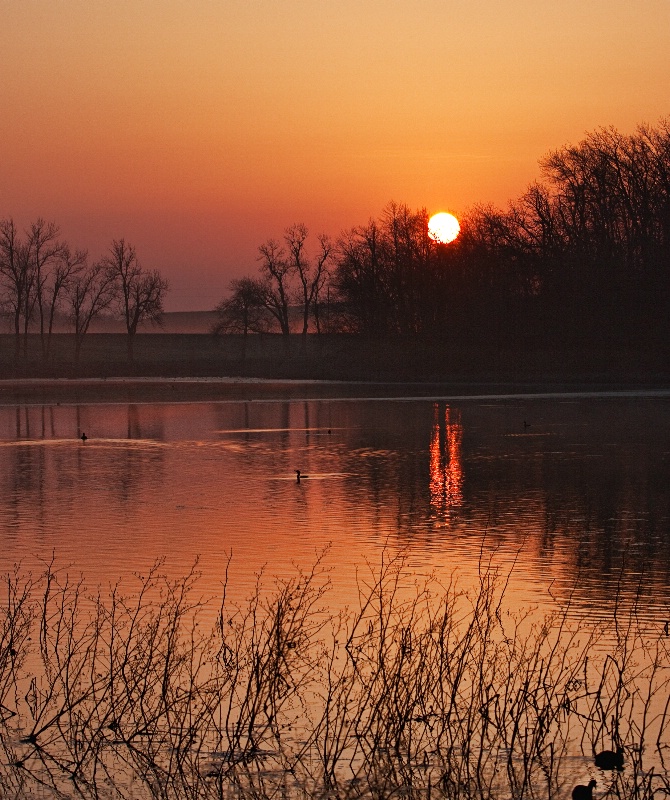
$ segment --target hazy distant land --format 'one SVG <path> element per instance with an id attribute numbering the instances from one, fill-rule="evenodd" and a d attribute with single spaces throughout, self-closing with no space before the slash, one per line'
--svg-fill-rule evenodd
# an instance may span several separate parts
<path id="1" fill-rule="evenodd" d="M 211 331 L 217 320 L 217 314 L 213 311 L 201 311 L 187 312 L 181 311 L 179 312 L 165 312 L 162 316 L 162 325 L 155 325 L 148 322 L 140 324 L 139 332 L 150 333 L 183 334 L 206 334 Z M 91 323 L 89 333 L 93 334 L 102 333 L 115 333 L 124 334 L 126 330 L 124 322 L 121 316 L 102 315 L 94 318 Z M 57 319 L 53 330 L 58 333 L 69 333 L 72 329 L 71 322 Z M 11 333 L 11 319 L 6 315 L 0 318 L 0 334 L 6 334 Z"/>

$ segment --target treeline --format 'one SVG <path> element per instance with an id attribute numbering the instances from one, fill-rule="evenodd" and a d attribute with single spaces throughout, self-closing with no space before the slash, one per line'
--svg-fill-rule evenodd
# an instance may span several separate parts
<path id="1" fill-rule="evenodd" d="M 664 120 L 656 127 L 641 125 L 629 136 L 612 128 L 597 130 L 578 144 L 562 147 L 541 160 L 542 178 L 504 211 L 489 205 L 476 206 L 461 219 L 461 234 L 451 245 L 438 244 L 428 237 L 427 212 L 391 202 L 378 218 L 344 232 L 335 242 L 322 234 L 308 256 L 308 232 L 304 224 L 287 228 L 282 241 L 270 239 L 259 248 L 259 275 L 232 281 L 229 294 L 218 306 L 219 331 L 243 333 L 260 332 L 352 332 L 377 335 L 400 334 L 440 334 L 482 326 L 487 330 L 509 330 L 522 325 L 542 325 L 543 315 L 553 317 L 555 330 L 579 329 L 585 334 L 604 330 L 634 333 L 641 320 L 664 320 L 670 310 L 670 120 Z M 291 308 L 300 308 L 299 319 L 291 316 Z"/>
<path id="2" fill-rule="evenodd" d="M 127 334 L 128 361 L 133 361 L 133 342 L 139 323 L 146 321 L 158 322 L 163 312 L 163 301 L 169 285 L 156 270 L 146 270 L 140 265 L 135 248 L 123 239 L 113 241 L 109 250 L 100 260 L 90 264 L 86 251 L 72 249 L 61 237 L 57 224 L 39 219 L 22 232 L 11 218 L 0 220 L 0 309 L 10 317 L 15 341 L 15 359 L 27 358 L 29 333 L 36 331 L 40 334 L 42 361 L 49 362 L 55 321 L 60 317 L 68 320 L 74 335 L 74 362 L 78 364 L 83 340 L 93 319 L 105 312 L 118 314 L 123 318 Z"/>
<path id="3" fill-rule="evenodd" d="M 379 217 L 350 229 L 334 239 L 324 233 L 313 239 L 303 223 L 286 228 L 281 239 L 269 239 L 258 248 L 259 273 L 231 281 L 228 296 L 219 303 L 217 332 L 246 334 L 352 333 L 380 339 L 387 336 L 432 337 L 480 347 L 497 338 L 511 353 L 536 338 L 547 349 L 560 338 L 570 347 L 581 349 L 590 342 L 633 346 L 634 350 L 667 342 L 667 321 L 670 317 L 670 120 L 663 120 L 655 127 L 643 125 L 627 136 L 610 127 L 589 134 L 579 143 L 550 152 L 540 163 L 543 177 L 504 210 L 488 205 L 476 206 L 461 218 L 461 234 L 452 244 L 438 244 L 428 236 L 428 212 L 390 202 Z M 134 337 L 141 322 L 160 320 L 168 285 L 159 272 L 142 268 L 134 247 L 122 239 L 113 241 L 107 253 L 94 263 L 62 239 L 57 224 L 39 219 L 21 232 L 12 219 L 0 219 L 0 311 L 12 321 L 15 363 L 27 360 L 29 333 L 39 333 L 42 363 L 49 364 L 55 320 L 67 320 L 73 333 L 75 367 L 92 320 L 102 313 L 116 314 L 125 321 L 128 361 L 132 363 Z"/>

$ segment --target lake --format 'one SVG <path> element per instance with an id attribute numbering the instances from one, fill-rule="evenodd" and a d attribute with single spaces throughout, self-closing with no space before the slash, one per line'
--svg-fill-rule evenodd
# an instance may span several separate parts
<path id="1" fill-rule="evenodd" d="M 670 790 L 666 756 L 670 726 L 670 399 L 667 393 L 562 394 L 453 397 L 369 396 L 334 385 L 329 391 L 307 384 L 288 387 L 285 395 L 216 401 L 0 405 L 0 570 L 12 622 L 0 625 L 0 789 L 6 797 L 327 797 L 508 797 L 539 796 L 570 797 L 573 784 L 598 779 L 595 795 L 647 797 Z M 12 574 L 16 564 L 20 575 L 37 577 L 49 564 L 58 576 L 29 589 L 38 610 L 24 614 Z M 213 598 L 200 615 L 181 599 L 178 580 L 195 567 L 197 597 Z M 596 751 L 622 745 L 623 771 L 594 765 Z M 303 578 L 320 557 L 319 573 L 313 582 Z"/>
<path id="2" fill-rule="evenodd" d="M 644 597 L 643 614 L 660 622 L 670 617 L 670 405 L 668 396 L 573 395 L 460 398 L 349 398 L 345 395 L 329 399 L 147 404 L 32 405 L 0 407 L 0 523 L 2 534 L 0 565 L 5 571 L 18 561 L 31 570 L 54 556 L 57 564 L 82 572 L 89 582 L 106 585 L 164 558 L 170 574 L 184 573 L 198 560 L 204 591 L 218 593 L 228 554 L 232 554 L 229 579 L 233 592 L 247 593 L 260 569 L 280 575 L 296 564 L 307 565 L 326 545 L 335 587 L 343 597 L 352 589 L 356 566 L 379 561 L 382 550 L 405 548 L 410 569 L 421 574 L 456 572 L 466 583 L 478 574 L 483 557 L 512 572 L 510 589 L 517 603 L 543 603 L 548 596 L 574 592 L 574 602 L 594 615 L 609 611 L 612 603 Z M 297 483 L 295 469 L 309 476 Z"/>

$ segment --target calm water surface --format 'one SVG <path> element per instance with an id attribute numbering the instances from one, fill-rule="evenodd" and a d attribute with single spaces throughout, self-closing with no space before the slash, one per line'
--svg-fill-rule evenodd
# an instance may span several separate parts
<path id="1" fill-rule="evenodd" d="M 146 570 L 159 557 L 172 575 L 183 575 L 198 557 L 204 591 L 215 593 L 220 589 L 229 553 L 231 592 L 246 597 L 259 570 L 282 576 L 295 564 L 307 566 L 327 544 L 335 595 L 344 603 L 353 597 L 356 569 L 406 547 L 409 569 L 415 575 L 456 573 L 467 586 L 489 560 L 511 573 L 509 596 L 517 605 L 541 605 L 574 592 L 574 605 L 594 616 L 610 615 L 615 602 L 640 602 L 641 613 L 654 625 L 670 618 L 670 398 L 661 396 L 556 396 L 542 398 L 313 400 L 0 407 L 0 569 L 5 572 L 18 562 L 33 571 L 49 559 L 83 574 L 90 584 L 108 584 Z M 310 476 L 297 483 L 296 468 Z"/>

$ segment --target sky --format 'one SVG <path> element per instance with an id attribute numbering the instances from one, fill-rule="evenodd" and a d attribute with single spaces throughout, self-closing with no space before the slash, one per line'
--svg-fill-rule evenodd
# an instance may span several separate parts
<path id="1" fill-rule="evenodd" d="M 379 215 L 389 201 L 460 215 L 479 202 L 504 207 L 541 176 L 538 162 L 544 155 L 601 127 L 613 126 L 626 134 L 670 115 L 670 2 L 666 0 L 468 0 L 81 0 L 0 0 L 0 218 L 12 217 L 22 228 L 39 217 L 57 222 L 70 246 L 88 249 L 91 261 L 101 257 L 115 238 L 133 243 L 144 268 L 158 269 L 171 283 L 165 306 L 168 311 L 210 310 L 225 296 L 231 279 L 257 273 L 258 246 L 297 221 L 308 225 L 313 243 L 320 232 L 333 236 Z"/>

